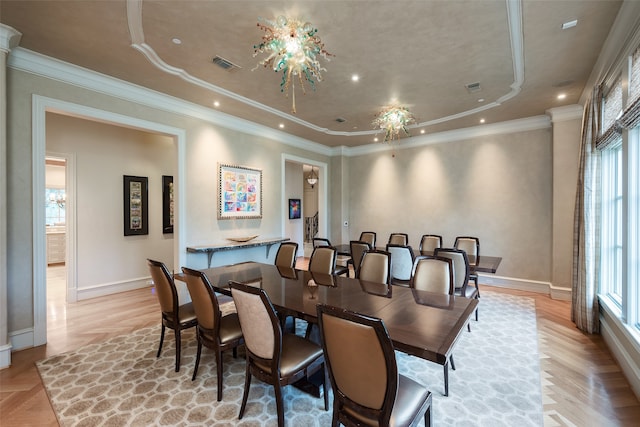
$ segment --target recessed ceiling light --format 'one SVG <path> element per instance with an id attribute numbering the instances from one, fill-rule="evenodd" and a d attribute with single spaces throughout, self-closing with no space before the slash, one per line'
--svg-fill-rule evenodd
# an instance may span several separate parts
<path id="1" fill-rule="evenodd" d="M 480 121 L 480 123 L 485 123 L 485 119 L 483 118 L 481 118 Z"/>
<path id="2" fill-rule="evenodd" d="M 378 142 L 378 138 L 376 136 L 374 139 L 374 142 Z"/>
<path id="3" fill-rule="evenodd" d="M 182 43 L 181 39 L 177 38 L 173 38 L 172 41 L 174 44 L 179 45 Z"/>
<path id="4" fill-rule="evenodd" d="M 421 134 L 424 134 L 425 132 L 424 128 L 423 130 L 422 128 L 420 131 Z"/>
<path id="5" fill-rule="evenodd" d="M 279 128 L 283 129 L 285 127 L 283 123 L 280 123 L 279 126 Z"/>
<path id="6" fill-rule="evenodd" d="M 557 95 L 557 99 L 560 100 L 562 100 L 566 98 L 566 94 L 564 93 L 560 93 L 562 94 Z"/>
<path id="7" fill-rule="evenodd" d="M 578 20 L 576 19 L 573 20 L 564 22 L 561 27 L 564 30 L 577 26 Z"/>
<path id="8" fill-rule="evenodd" d="M 221 104 L 217 101 L 214 101 L 213 105 L 215 106 L 213 107 L 219 107 L 220 105 Z"/>
<path id="9" fill-rule="evenodd" d="M 353 74 L 351 77 L 351 80 L 355 82 L 359 81 L 359 76 L 357 74 Z"/>
<path id="10" fill-rule="evenodd" d="M 480 103 L 484 102 L 486 100 L 483 98 L 479 98 L 478 101 Z"/>

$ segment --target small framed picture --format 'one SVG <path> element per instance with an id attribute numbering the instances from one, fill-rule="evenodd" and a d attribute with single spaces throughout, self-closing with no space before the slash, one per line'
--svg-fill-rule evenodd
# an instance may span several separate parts
<path id="1" fill-rule="evenodd" d="M 173 233 L 174 217 L 173 176 L 168 176 L 164 175 L 166 176 L 162 176 L 162 180 L 163 220 L 163 234 L 168 234 Z"/>
<path id="2" fill-rule="evenodd" d="M 124 224 L 124 236 L 137 235 L 148 235 L 148 177 L 143 177 L 123 175 Z"/>
<path id="3" fill-rule="evenodd" d="M 301 218 L 301 200 L 299 199 L 289 199 L 289 219 L 297 219 Z"/>

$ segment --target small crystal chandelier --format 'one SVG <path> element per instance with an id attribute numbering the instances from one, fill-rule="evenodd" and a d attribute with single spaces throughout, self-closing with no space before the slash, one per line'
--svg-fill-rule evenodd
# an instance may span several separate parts
<path id="1" fill-rule="evenodd" d="M 400 139 L 400 134 L 401 130 L 406 136 L 411 136 L 407 129 L 407 125 L 415 121 L 411 112 L 405 107 L 397 105 L 391 105 L 389 106 L 385 106 L 377 116 L 373 122 L 374 127 L 385 131 L 384 142 L 391 142 L 395 139 Z"/>
<path id="2" fill-rule="evenodd" d="M 320 65 L 319 56 L 329 60 L 328 56 L 333 56 L 324 49 L 324 45 L 321 41 L 320 37 L 316 35 L 317 31 L 309 22 L 303 22 L 280 15 L 275 21 L 260 19 L 257 25 L 265 33 L 260 44 L 254 45 L 254 57 L 261 53 L 267 52 L 268 56 L 259 62 L 253 70 L 257 69 L 260 65 L 271 68 L 276 72 L 283 70 L 281 89 L 288 97 L 289 88 L 291 84 L 292 102 L 292 113 L 296 113 L 295 98 L 295 80 L 297 76 L 304 95 L 305 93 L 304 81 L 306 80 L 311 88 L 315 91 L 315 81 L 322 81 L 321 71 L 327 71 Z"/>

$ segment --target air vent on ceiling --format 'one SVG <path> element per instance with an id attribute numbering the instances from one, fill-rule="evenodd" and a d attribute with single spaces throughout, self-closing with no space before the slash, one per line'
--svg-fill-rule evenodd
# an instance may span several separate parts
<path id="1" fill-rule="evenodd" d="M 469 93 L 476 93 L 480 91 L 481 91 L 480 83 L 479 82 L 475 82 L 473 83 L 469 83 L 465 85 L 466 88 Z"/>
<path id="2" fill-rule="evenodd" d="M 339 117 L 334 120 L 339 123 L 343 123 L 346 122 L 346 119 L 341 117 Z"/>
<path id="3" fill-rule="evenodd" d="M 229 72 L 234 72 L 241 68 L 241 67 L 219 56 L 215 56 L 212 61 L 214 64 L 225 70 Z"/>

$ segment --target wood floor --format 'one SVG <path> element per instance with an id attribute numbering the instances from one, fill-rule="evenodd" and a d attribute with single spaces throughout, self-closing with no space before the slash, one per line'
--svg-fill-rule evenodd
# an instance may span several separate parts
<path id="1" fill-rule="evenodd" d="M 545 426 L 640 426 L 640 404 L 600 336 L 591 336 L 580 332 L 570 320 L 570 304 L 565 301 L 556 301 L 540 294 L 481 286 L 481 292 L 501 292 L 535 298 L 536 306 Z M 49 269 L 48 276 L 54 284 L 48 285 L 48 344 L 40 347 L 14 352 L 11 367 L 0 371 L 0 425 L 4 427 L 15 426 L 58 426 L 57 422 L 34 363 L 49 356 L 76 349 L 90 343 L 98 342 L 148 326 L 159 325 L 158 303 L 151 288 L 142 289 L 65 305 L 63 274 L 60 269 Z M 306 268 L 306 259 L 299 262 L 299 267 Z"/>

